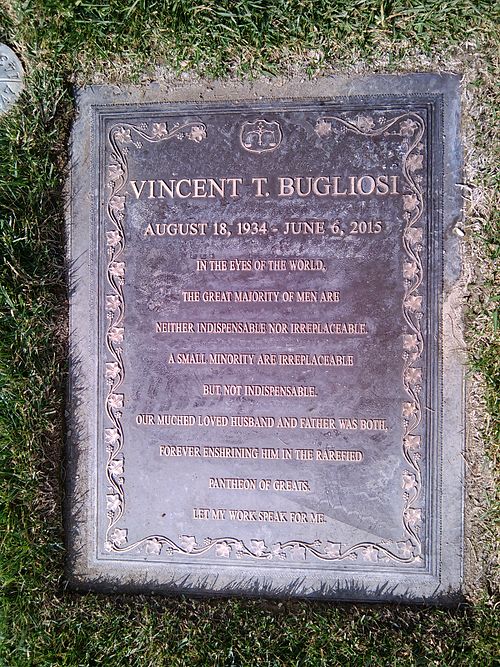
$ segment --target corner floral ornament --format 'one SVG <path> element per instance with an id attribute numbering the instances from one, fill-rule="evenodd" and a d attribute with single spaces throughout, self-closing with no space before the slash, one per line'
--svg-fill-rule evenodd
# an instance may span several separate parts
<path id="1" fill-rule="evenodd" d="M 143 142 L 156 143 L 174 139 L 201 142 L 207 138 L 206 126 L 199 121 L 176 125 L 171 128 L 163 121 L 135 126 L 123 123 L 114 125 L 107 134 L 112 156 L 108 168 L 108 185 L 110 192 L 107 205 L 108 217 L 111 227 L 106 233 L 107 249 L 107 279 L 109 290 L 106 296 L 107 326 L 106 341 L 109 357 L 105 364 L 107 387 L 106 410 L 108 424 L 104 430 L 107 457 L 106 474 L 108 485 L 106 501 L 108 523 L 105 547 L 110 552 L 120 553 L 133 551 L 157 557 L 177 555 L 194 557 L 209 553 L 220 559 L 291 560 L 304 561 L 311 557 L 323 561 L 364 561 L 377 567 L 381 564 L 416 565 L 423 563 L 421 538 L 422 510 L 419 506 L 422 492 L 422 479 L 420 465 L 422 438 L 419 432 L 422 416 L 420 394 L 422 382 L 424 341 L 421 323 L 424 296 L 419 292 L 423 277 L 422 253 L 424 230 L 420 225 L 423 211 L 422 176 L 417 173 L 423 168 L 423 149 L 424 121 L 417 113 L 406 112 L 389 119 L 382 115 L 357 114 L 354 118 L 326 116 L 318 118 L 314 128 L 319 140 L 324 141 L 349 132 L 366 137 L 392 137 L 400 141 L 403 155 L 401 166 L 405 191 L 402 195 L 403 244 L 406 255 L 403 267 L 404 292 L 401 306 L 406 327 L 402 337 L 403 386 L 407 396 L 400 409 L 403 429 L 402 446 L 405 464 L 401 480 L 403 536 L 394 542 L 342 544 L 334 540 L 307 542 L 293 539 L 268 545 L 263 539 L 251 539 L 248 544 L 229 536 L 216 538 L 206 537 L 200 545 L 194 535 L 180 535 L 175 539 L 160 534 L 149 535 L 134 542 L 128 542 L 128 530 L 118 525 L 123 516 L 125 507 L 122 411 L 126 398 L 119 390 L 125 380 L 122 350 L 125 335 L 123 290 L 126 268 L 123 258 L 125 240 L 123 226 L 126 204 L 125 186 L 128 173 L 128 153 L 131 148 L 141 149 Z M 240 139 L 248 151 L 261 152 L 276 149 L 281 141 L 281 129 L 262 119 L 242 126 Z"/>

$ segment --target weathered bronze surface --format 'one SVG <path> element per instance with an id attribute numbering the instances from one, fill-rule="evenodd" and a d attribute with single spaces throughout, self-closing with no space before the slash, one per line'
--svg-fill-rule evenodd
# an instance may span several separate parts
<path id="1" fill-rule="evenodd" d="M 73 238 L 71 263 L 76 275 L 73 320 L 76 332 L 84 320 L 89 334 L 73 335 L 79 354 L 73 356 L 73 401 L 79 401 L 79 377 L 87 377 L 92 399 L 83 419 L 73 425 L 74 469 L 88 480 L 89 493 L 70 520 L 69 531 L 82 520 L 85 569 L 81 553 L 72 560 L 76 585 L 152 590 L 387 599 L 438 599 L 457 592 L 457 568 L 441 588 L 443 412 L 442 382 L 443 208 L 443 95 L 403 92 L 395 94 L 262 101 L 149 104 L 98 104 L 95 94 L 87 110 L 92 127 L 74 155 L 83 157 L 91 133 L 89 191 L 73 180 L 73 204 L 89 195 L 88 216 L 73 213 L 72 226 L 90 225 L 87 240 Z M 91 443 L 83 456 L 81 439 Z M 83 489 L 71 489 L 74 500 Z"/>

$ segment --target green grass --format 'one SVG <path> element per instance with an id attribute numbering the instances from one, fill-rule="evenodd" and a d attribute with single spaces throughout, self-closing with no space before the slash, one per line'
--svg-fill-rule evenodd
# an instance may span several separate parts
<path id="1" fill-rule="evenodd" d="M 449 67 L 469 73 L 467 83 L 474 95 L 474 109 L 470 187 L 489 193 L 494 185 L 493 157 L 495 51 L 498 41 L 499 7 L 485 0 L 395 1 L 255 0 L 215 1 L 76 0 L 18 1 L 0 0 L 0 39 L 20 52 L 27 74 L 26 89 L 18 106 L 0 122 L 0 575 L 3 608 L 0 617 L 0 664 L 11 666 L 169 665 L 247 666 L 416 665 L 492 665 L 500 651 L 493 585 L 484 585 L 473 603 L 456 610 L 373 607 L 235 600 L 199 601 L 123 596 L 78 595 L 65 590 L 62 576 L 64 556 L 61 510 L 66 341 L 63 196 L 67 142 L 73 111 L 71 84 L 93 80 L 134 81 L 160 63 L 176 72 L 190 69 L 201 76 L 220 76 L 267 73 L 342 71 L 355 67 L 383 71 Z M 470 295 L 469 334 L 472 370 L 483 386 L 482 442 L 493 461 L 498 455 L 499 373 L 499 325 L 493 263 L 498 257 L 498 221 L 491 216 L 494 202 L 490 194 L 468 207 L 466 238 L 472 259 L 475 283 Z M 492 542 L 498 507 L 493 499 L 479 509 Z M 492 584 L 489 569 L 482 579 Z M 486 549 L 487 561 L 495 551 Z"/>

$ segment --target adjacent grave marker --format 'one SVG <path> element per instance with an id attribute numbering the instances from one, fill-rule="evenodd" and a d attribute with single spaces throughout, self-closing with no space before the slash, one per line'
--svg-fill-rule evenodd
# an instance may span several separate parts
<path id="1" fill-rule="evenodd" d="M 23 88 L 23 69 L 21 63 L 15 53 L 6 45 L 0 43 L 0 115 L 5 114 L 17 100 Z"/>
<path id="2" fill-rule="evenodd" d="M 277 100 L 235 99 L 242 89 L 219 88 L 204 102 L 168 101 L 160 93 L 94 89 L 80 93 L 80 117 L 74 129 L 70 224 L 72 336 L 69 543 L 69 575 L 76 586 L 127 590 L 417 601 L 453 601 L 461 592 L 462 444 L 461 374 L 456 339 L 449 345 L 451 327 L 461 328 L 456 311 L 448 312 L 458 265 L 450 231 L 460 208 L 455 184 L 459 182 L 458 95 L 455 77 L 414 75 L 323 82 L 301 86 L 301 99 L 290 85 Z M 195 95 L 180 89 L 169 100 Z"/>

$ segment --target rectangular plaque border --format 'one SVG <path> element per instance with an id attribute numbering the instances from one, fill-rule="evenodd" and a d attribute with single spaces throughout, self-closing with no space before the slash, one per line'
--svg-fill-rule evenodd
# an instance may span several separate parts
<path id="1" fill-rule="evenodd" d="M 439 521 L 440 514 L 439 509 L 442 503 L 441 495 L 443 490 L 441 485 L 442 449 L 441 445 L 435 445 L 432 449 L 427 451 L 425 459 L 427 472 L 425 476 L 426 494 L 426 507 L 429 514 L 436 514 L 435 520 L 424 522 L 426 537 L 431 546 L 429 562 L 429 567 L 412 572 L 412 575 L 417 575 L 422 580 L 427 579 L 429 574 L 433 583 L 440 579 L 441 571 L 440 565 L 441 555 L 442 525 Z M 427 115 L 432 117 L 432 122 L 428 123 L 429 133 L 428 141 L 434 155 L 434 162 L 431 158 L 430 153 L 427 157 L 429 172 L 429 182 L 435 184 L 437 179 L 444 180 L 443 158 L 444 152 L 444 144 L 442 150 L 438 150 L 441 140 L 444 114 L 443 105 L 444 99 L 440 92 L 422 92 L 417 93 L 394 95 L 387 94 L 388 101 L 390 101 L 389 107 L 398 106 L 402 107 L 401 100 L 414 108 L 413 100 L 409 101 L 410 96 L 423 105 L 427 111 Z M 429 265 L 435 265 L 435 256 L 441 257 L 442 248 L 442 235 L 436 232 L 440 226 L 444 211 L 443 206 L 443 197 L 445 188 L 443 183 L 443 187 L 429 187 L 427 194 L 427 220 L 432 231 L 433 243 L 425 259 L 427 270 L 427 304 L 437 302 L 436 311 L 433 306 L 428 311 L 437 313 L 430 333 L 435 334 L 442 329 L 440 310 L 441 306 L 439 296 L 441 289 L 436 289 L 435 281 L 442 283 L 442 277 L 437 276 L 436 272 L 429 272 Z M 376 108 L 383 108 L 383 104 L 380 104 L 380 98 L 385 96 L 377 93 L 373 95 L 344 96 L 338 95 L 325 96 L 321 99 L 317 96 L 292 98 L 280 97 L 286 103 L 285 110 L 299 108 L 304 104 L 308 107 L 313 104 L 323 100 L 330 106 L 337 104 L 342 104 L 342 110 L 348 110 L 345 103 L 348 99 L 353 109 L 357 109 L 370 98 L 374 100 Z M 432 400 L 433 407 L 439 407 L 439 402 L 442 395 L 442 383 L 441 354 L 435 356 L 434 362 L 432 362 L 432 355 L 427 354 L 427 371 L 434 379 L 428 383 L 429 391 L 433 393 Z M 120 115 L 124 110 L 131 108 L 122 102 L 118 104 L 101 104 L 95 103 L 88 105 L 91 112 L 100 118 L 114 114 Z M 233 103 L 231 111 L 238 108 L 265 109 L 270 103 L 274 104 L 271 98 L 257 103 L 247 100 L 238 103 Z M 88 284 L 89 288 L 88 301 L 91 313 L 101 312 L 96 306 L 95 301 L 97 291 L 97 281 L 93 286 L 90 280 Z M 388 578 L 392 575 L 399 572 L 399 567 L 384 568 L 383 566 L 377 565 L 372 574 L 379 576 L 383 574 Z M 360 576 L 359 571 L 354 572 L 343 566 L 337 568 L 339 578 L 353 576 L 363 579 L 367 577 Z M 433 419 L 429 420 L 430 434 L 429 440 L 436 438 L 436 419 L 442 419 L 437 410 Z M 441 461 L 439 467 L 439 484 L 431 485 L 430 467 L 435 469 L 440 457 Z M 119 564 L 115 561 L 109 562 L 109 571 L 124 570 L 124 564 Z M 147 102 L 149 116 L 155 107 L 164 110 L 166 106 L 152 102 Z M 98 558 L 96 552 L 92 558 L 95 567 L 100 568 L 107 559 Z M 98 213 L 95 209 L 91 217 L 94 222 L 91 228 L 92 238 L 96 233 L 98 225 L 94 224 Z M 456 86 L 457 82 L 455 77 L 448 77 L 448 88 L 454 88 L 456 93 Z M 182 102 L 167 105 L 174 111 L 180 105 L 184 111 L 188 105 Z M 88 350 L 92 359 L 91 351 L 96 342 L 90 334 Z M 93 370 L 93 377 L 101 381 L 96 369 L 98 360 L 96 358 Z M 272 578 L 287 579 L 286 571 L 280 575 L 275 571 Z M 204 110 L 205 105 L 192 104 L 193 111 L 200 111 Z M 104 164 L 100 153 L 98 162 L 100 172 L 103 173 Z M 296 569 L 291 563 L 287 570 L 304 570 L 303 566 L 298 564 Z M 95 481 L 88 489 L 92 495 L 96 493 L 96 486 Z M 249 594 L 244 585 L 241 591 L 239 585 L 237 592 L 241 594 Z M 133 566 L 140 565 L 141 561 L 128 561 L 127 565 Z M 90 266 L 95 266 L 96 257 L 90 255 Z M 232 592 L 231 588 L 221 590 L 222 595 Z M 96 428 L 92 437 L 97 442 L 98 429 Z M 211 567 L 203 566 L 201 570 L 206 570 L 208 577 Z M 442 438 L 442 429 L 437 428 L 437 436 Z M 339 597 L 343 597 L 342 586 L 337 591 Z M 99 204 L 101 211 L 103 206 L 101 197 L 98 197 Z M 69 213 L 71 219 L 75 220 L 75 211 Z M 90 253 L 92 253 L 92 248 L 97 247 L 94 243 L 90 243 Z M 95 186 L 92 190 L 95 200 L 97 192 Z M 212 103 L 208 106 L 214 110 L 218 107 Z M 148 563 L 148 569 L 155 570 L 154 566 Z M 372 568 L 366 567 L 364 571 L 370 573 Z M 79 579 L 79 585 L 85 585 L 85 581 Z M 325 575 L 325 569 L 317 571 L 321 574 Z M 239 567 L 245 566 L 243 562 L 238 562 Z M 94 404 L 94 414 L 99 414 Z M 130 582 L 127 586 L 134 588 L 134 584 Z M 136 118 L 139 114 L 136 110 L 133 114 Z M 94 136 L 95 125 L 90 133 Z M 408 575 L 407 569 L 400 574 Z M 98 506 L 94 496 L 93 505 Z M 162 580 L 162 575 L 158 572 L 158 578 Z M 439 162 L 433 170 L 433 163 Z M 160 584 L 160 589 L 164 589 L 165 585 Z M 172 590 L 170 584 L 165 589 Z M 273 111 L 280 110 L 273 106 Z M 428 335 L 428 348 L 429 340 L 432 336 Z M 98 250 L 98 256 L 103 254 Z M 120 582 L 118 587 L 123 588 Z M 455 198 L 455 211 L 456 209 L 456 196 Z M 431 233 L 427 236 L 430 240 Z M 320 592 L 319 597 L 324 597 Z M 370 77 L 375 80 L 378 77 Z M 211 591 L 212 595 L 217 591 Z M 97 395 L 94 400 L 97 402 Z M 366 597 L 373 597 L 372 594 Z M 442 200 L 437 203 L 437 199 Z M 269 594 L 274 594 L 269 590 Z M 74 240 L 70 238 L 71 243 Z M 442 194 L 439 196 L 440 190 Z"/>
<path id="2" fill-rule="evenodd" d="M 124 233 L 121 229 L 125 203 L 124 198 L 117 194 L 125 187 L 127 176 L 127 155 L 120 156 L 120 142 L 128 144 L 122 151 L 129 151 L 128 147 L 134 144 L 133 138 L 139 139 L 135 147 L 139 150 L 142 146 L 142 139 L 151 143 L 158 143 L 174 139 L 188 139 L 192 127 L 205 133 L 206 126 L 195 117 L 197 113 L 204 115 L 205 119 L 212 114 L 223 113 L 209 105 L 198 105 L 194 107 L 184 105 L 176 110 L 186 116 L 194 115 L 195 120 L 187 122 L 181 128 L 175 127 L 169 134 L 165 131 L 162 135 L 149 137 L 140 120 L 143 115 L 145 120 L 151 118 L 151 111 L 132 111 L 136 126 L 127 123 L 126 115 L 119 113 L 118 130 L 113 131 L 117 126 L 112 124 L 112 120 L 117 113 L 110 114 L 105 107 L 94 110 L 97 128 L 95 140 L 96 161 L 101 165 L 99 173 L 104 175 L 95 186 L 99 193 L 100 210 L 98 218 L 92 226 L 96 229 L 109 230 L 106 234 L 119 234 L 120 238 L 118 245 L 119 250 L 115 260 L 114 247 L 108 249 L 108 256 L 112 255 L 106 268 L 101 265 L 105 245 L 101 233 L 96 242 L 101 249 L 99 253 L 99 284 L 103 285 L 107 282 L 116 295 L 112 297 L 120 302 L 119 313 L 115 322 L 115 310 L 111 316 L 113 320 L 107 332 L 100 327 L 99 334 L 105 340 L 115 368 L 120 367 L 118 386 L 120 386 L 124 375 L 124 369 L 120 362 L 121 354 L 121 339 L 118 344 L 118 352 L 114 351 L 115 345 L 110 338 L 120 326 L 121 338 L 124 334 L 122 324 L 126 305 L 121 287 L 116 283 L 122 280 L 126 268 L 124 262 L 120 261 L 120 276 L 109 275 L 117 263 L 116 259 L 120 258 L 125 247 Z M 176 558 L 174 562 L 187 564 L 190 558 L 195 558 L 215 549 L 215 554 L 229 558 L 229 550 L 236 549 L 238 557 L 259 559 L 261 563 L 260 567 L 273 567 L 269 560 L 277 556 L 259 540 L 259 552 L 255 552 L 244 542 L 227 537 L 213 538 L 206 537 L 203 545 L 197 545 L 192 536 L 187 545 L 179 545 L 178 541 L 167 535 L 148 535 L 131 544 L 127 540 L 127 529 L 117 525 L 125 508 L 125 486 L 119 475 L 123 475 L 123 454 L 124 434 L 121 430 L 120 419 L 115 420 L 115 411 L 120 409 L 125 398 L 123 394 L 110 393 L 107 399 L 112 398 L 114 402 L 119 401 L 120 405 L 110 405 L 105 401 L 106 410 L 108 414 L 108 428 L 104 427 L 105 436 L 111 433 L 116 450 L 113 457 L 107 462 L 106 473 L 110 486 L 113 490 L 108 497 L 108 527 L 106 531 L 106 550 L 120 556 L 120 560 L 132 562 L 141 558 L 126 558 L 124 555 L 145 548 L 150 557 L 147 562 L 165 562 L 150 556 L 159 556 L 163 546 L 166 546 L 171 556 L 180 554 L 182 558 Z M 406 437 L 403 437 L 403 454 L 413 468 L 411 472 L 405 473 L 403 488 L 408 489 L 408 497 L 414 489 L 414 500 L 406 504 L 408 510 L 404 509 L 402 518 L 406 533 L 395 552 L 389 547 L 381 543 L 364 542 L 348 546 L 341 552 L 340 547 L 332 553 L 332 542 L 326 542 L 326 546 L 321 543 L 309 543 L 292 538 L 283 545 L 278 557 L 286 558 L 287 553 L 284 549 L 295 548 L 301 549 L 314 560 L 295 566 L 299 569 L 316 570 L 321 571 L 318 561 L 328 562 L 332 570 L 336 570 L 340 564 L 343 571 L 358 572 L 359 568 L 349 568 L 349 559 L 362 557 L 369 562 L 363 563 L 363 569 L 368 570 L 374 567 L 383 571 L 385 562 L 392 560 L 390 570 L 406 571 L 406 566 L 411 565 L 416 566 L 423 558 L 421 550 L 420 527 L 428 536 L 434 524 L 432 514 L 428 509 L 430 503 L 426 503 L 423 526 L 419 526 L 423 510 L 410 507 L 417 501 L 423 487 L 427 490 L 425 497 L 429 497 L 434 488 L 427 483 L 430 477 L 421 474 L 422 469 L 418 462 L 421 453 L 412 453 L 411 448 L 406 445 Z M 365 97 L 362 104 L 356 102 L 349 105 L 340 104 L 334 99 L 325 104 L 325 113 L 318 112 L 318 101 L 314 100 L 290 103 L 284 102 L 279 105 L 279 111 L 311 111 L 312 116 L 320 113 L 321 117 L 318 123 L 331 123 L 336 120 L 338 125 L 347 127 L 347 131 L 356 132 L 364 136 L 377 136 L 387 131 L 397 129 L 397 124 L 414 123 L 413 132 L 417 132 L 417 120 L 424 123 L 416 137 L 410 137 L 411 129 L 402 134 L 402 140 L 407 140 L 409 147 L 405 158 L 404 169 L 408 186 L 412 185 L 422 202 L 419 209 L 415 204 L 406 215 L 407 219 L 407 226 L 423 222 L 422 217 L 426 211 L 425 218 L 428 222 L 427 236 L 440 236 L 434 228 L 433 209 L 429 204 L 424 208 L 421 189 L 418 184 L 418 176 L 405 166 L 412 157 L 418 156 L 417 146 L 426 129 L 429 137 L 428 144 L 434 145 L 432 134 L 435 120 L 431 121 L 433 109 L 439 112 L 441 97 L 436 95 L 431 101 L 419 98 L 419 102 L 423 106 L 411 105 L 411 110 L 389 120 L 378 131 L 359 129 L 335 115 L 334 106 L 340 106 L 342 112 L 366 112 L 373 109 L 391 112 L 409 106 L 407 98 L 404 105 L 399 101 L 390 100 L 384 105 L 378 105 L 378 98 Z M 405 299 L 420 298 L 411 296 L 418 289 L 409 285 L 410 291 L 403 300 L 403 310 L 409 326 L 413 326 L 414 338 L 418 336 L 423 339 L 413 349 L 422 346 L 420 357 L 425 348 L 428 371 L 434 371 L 433 358 L 438 362 L 439 350 L 431 350 L 431 342 L 438 339 L 434 334 L 435 324 L 440 315 L 438 302 L 425 309 L 426 317 L 419 320 L 419 313 L 414 313 L 412 309 L 407 307 Z M 408 393 L 413 394 L 413 402 L 403 404 L 407 406 L 413 406 L 416 414 L 410 415 L 405 422 L 418 421 L 412 429 L 409 425 L 405 427 L 409 438 L 424 440 L 425 462 L 427 468 L 427 459 L 432 458 L 432 454 L 441 444 L 430 437 L 423 438 L 418 435 L 408 435 L 422 422 L 422 403 L 426 401 L 420 397 L 418 390 L 403 375 L 403 383 Z M 433 268 L 439 257 L 430 251 L 422 258 L 423 243 L 417 243 L 403 235 L 403 243 L 406 248 L 407 258 L 414 257 L 423 271 L 423 264 Z M 259 105 L 238 104 L 236 110 L 255 112 L 276 112 L 276 107 L 262 101 Z M 106 182 L 106 165 L 106 156 L 111 141 L 112 167 L 114 171 L 126 172 L 121 178 L 115 178 L 112 183 Z M 103 412 L 99 408 L 99 399 L 107 393 L 102 391 L 104 374 L 102 367 L 98 375 L 99 388 L 97 395 L 96 413 L 101 421 Z M 430 553 L 422 568 L 416 569 L 417 573 L 432 571 L 435 553 Z M 432 427 L 438 413 L 436 401 L 431 404 L 429 414 L 430 432 L 435 431 Z M 103 501 L 98 497 L 96 503 L 96 510 L 95 522 L 97 526 L 106 508 L 99 508 Z M 430 175 L 428 181 L 432 183 L 432 151 L 427 151 L 427 168 Z M 426 187 L 426 197 L 428 201 L 430 192 L 440 191 L 440 183 L 436 183 L 431 187 Z M 162 107 L 158 114 L 158 118 L 168 118 L 170 108 Z M 98 555 L 99 546 L 96 542 L 96 552 L 95 556 L 97 560 L 112 560 L 104 555 Z M 427 290 L 428 294 L 440 293 L 440 286 L 431 286 Z M 429 277 L 434 278 L 435 272 L 429 270 L 424 285 L 429 286 Z M 106 135 L 104 129 L 111 118 L 112 129 Z M 119 466 L 119 472 L 115 480 L 112 467 Z M 252 566 L 248 561 L 241 560 L 240 567 Z M 224 113 L 234 113 L 234 107 L 224 109 Z M 417 276 L 416 284 L 424 280 L 424 275 Z M 428 538 L 427 544 L 434 545 L 436 541 Z M 116 199 L 120 200 L 118 209 L 113 205 Z M 430 334 L 424 335 L 423 328 L 431 330 Z M 109 420 L 114 420 L 114 428 L 110 428 Z M 97 469 L 102 471 L 102 464 L 96 463 Z M 409 373 L 412 369 L 412 361 L 407 367 Z M 103 312 L 102 306 L 98 305 L 99 313 Z M 218 552 L 220 547 L 226 549 L 222 553 Z M 101 453 L 103 446 L 95 448 Z M 98 432 L 104 433 L 101 425 Z M 294 565 L 287 562 L 287 568 Z M 411 227 L 411 231 L 421 229 Z M 413 356 L 405 352 L 407 358 Z M 116 189 L 117 180 L 120 188 Z M 422 368 L 415 369 L 420 373 Z M 411 512 L 413 517 L 407 518 Z M 183 555 L 188 560 L 182 560 Z M 223 560 L 221 566 L 226 566 Z M 414 193 L 411 197 L 418 197 Z M 103 205 L 107 201 L 106 209 Z M 405 280 L 405 284 L 412 282 Z M 435 472 L 435 479 L 439 475 Z M 329 111 L 325 116 L 327 107 Z M 322 546 L 326 551 L 321 551 Z M 437 431 L 439 438 L 439 427 Z"/>

